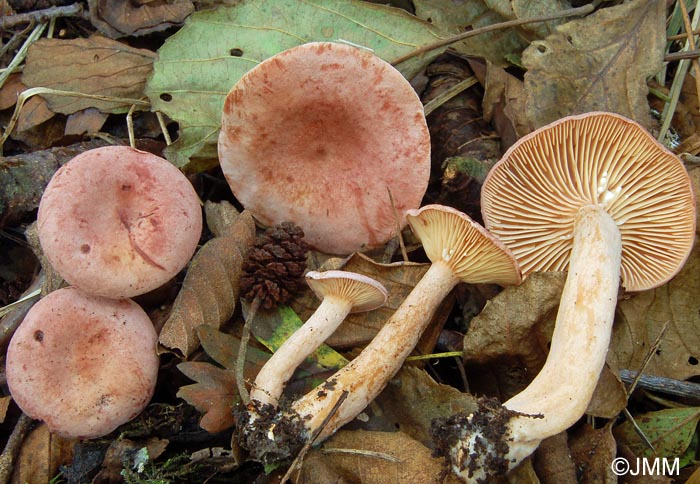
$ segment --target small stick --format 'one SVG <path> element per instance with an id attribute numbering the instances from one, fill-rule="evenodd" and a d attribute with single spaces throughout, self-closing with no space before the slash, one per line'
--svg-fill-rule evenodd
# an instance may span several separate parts
<path id="1" fill-rule="evenodd" d="M 494 24 L 462 33 L 421 47 L 392 61 L 392 65 L 396 65 L 409 59 L 442 47 L 458 42 L 467 38 L 495 31 L 502 30 L 523 25 L 530 23 L 543 22 L 591 13 L 595 7 L 590 4 L 581 7 L 564 10 L 552 14 L 522 19 L 517 19 Z"/>
<path id="2" fill-rule="evenodd" d="M 132 104 L 126 116 L 127 131 L 129 140 L 129 144 L 131 148 L 136 148 L 133 119 L 133 113 L 137 105 Z"/>
<path id="3" fill-rule="evenodd" d="M 394 201 L 393 196 L 389 187 L 387 185 L 387 189 L 391 206 L 393 211 L 394 218 L 396 222 L 397 230 L 397 235 L 401 250 L 403 259 L 405 262 L 409 261 L 406 249 L 405 244 L 402 237 L 400 220 L 395 205 Z"/>
<path id="4" fill-rule="evenodd" d="M 10 75 L 22 62 L 26 56 L 29 48 L 43 33 L 47 26 L 46 21 L 37 25 L 33 30 L 7 66 L 0 75 L 0 87 L 1 89 Z M 1 25 L 0 29 L 2 29 Z"/>
<path id="5" fill-rule="evenodd" d="M 235 374 L 236 382 L 241 400 L 244 405 L 250 404 L 250 395 L 245 384 L 244 370 L 246 353 L 251 334 L 252 323 L 256 315 L 261 303 L 261 298 L 256 296 L 251 304 L 243 327 L 239 349 L 236 361 Z"/>
<path id="6" fill-rule="evenodd" d="M 687 7 L 684 0 L 680 0 L 679 4 L 681 9 L 684 26 L 687 36 L 688 50 L 691 51 L 696 49 L 696 45 L 694 37 L 692 34 L 693 28 L 688 13 Z M 691 64 L 695 74 L 696 93 L 700 98 L 700 64 L 697 58 L 692 58 Z"/>
<path id="7" fill-rule="evenodd" d="M 16 459 L 17 459 L 23 441 L 31 428 L 32 419 L 22 412 L 14 428 L 0 457 L 0 484 L 7 484 L 10 480 Z"/>
<path id="8" fill-rule="evenodd" d="M 0 17 L 0 30 L 7 30 L 19 24 L 34 22 L 43 22 L 61 17 L 75 17 L 88 18 L 83 9 L 83 5 L 79 3 L 75 3 L 67 6 L 52 7 L 36 11 Z"/>
<path id="9" fill-rule="evenodd" d="M 662 393 L 700 401 L 700 384 L 691 382 L 681 381 L 670 378 L 645 374 L 630 370 L 623 369 L 619 371 L 621 380 L 625 383 L 629 383 L 636 382 L 638 388 L 650 391 Z"/>
<path id="10" fill-rule="evenodd" d="M 634 379 L 631 384 L 626 390 L 629 399 L 629 396 L 635 389 L 639 379 L 644 371 L 648 365 L 651 359 L 658 349 L 667 330 L 669 325 L 670 321 L 666 321 L 659 334 L 651 347 L 648 351 L 644 358 L 641 366 L 638 373 L 638 377 L 635 381 Z"/>

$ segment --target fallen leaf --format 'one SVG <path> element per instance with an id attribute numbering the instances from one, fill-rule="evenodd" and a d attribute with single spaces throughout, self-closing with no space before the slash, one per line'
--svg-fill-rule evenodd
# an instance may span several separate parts
<path id="1" fill-rule="evenodd" d="M 235 373 L 236 362 L 240 344 L 240 340 L 231 335 L 225 334 L 208 325 L 202 325 L 197 328 L 197 333 L 204 349 L 213 360 L 223 366 L 222 368 L 208 362 L 184 362 L 177 365 L 180 371 L 196 383 L 180 387 L 176 396 L 185 400 L 203 414 L 199 425 L 204 429 L 212 433 L 220 432 L 233 426 L 233 409 L 240 399 L 236 382 Z M 252 381 L 269 356 L 265 352 L 253 347 L 247 347 L 244 369 L 244 377 L 248 380 Z"/>
<path id="2" fill-rule="evenodd" d="M 182 398 L 203 414 L 199 426 L 211 433 L 216 433 L 227 429 L 234 425 L 233 409 L 239 398 L 234 371 L 220 368 L 205 362 L 183 362 L 178 365 L 178 369 L 186 376 L 198 383 L 180 387 L 177 393 L 177 397 Z"/>
<path id="3" fill-rule="evenodd" d="M 376 401 L 381 410 L 374 418 L 373 429 L 388 431 L 400 430 L 425 445 L 432 445 L 432 437 L 430 431 L 432 422 L 435 418 L 451 416 L 461 412 L 470 413 L 477 408 L 475 397 L 469 394 L 463 393 L 452 386 L 437 383 L 426 371 L 414 366 L 405 365 L 395 377 L 391 379 Z M 370 405 L 364 412 L 371 410 L 374 405 Z M 381 424 L 376 422 L 381 419 Z"/>
<path id="4" fill-rule="evenodd" d="M 626 445 L 618 443 L 617 450 L 617 458 L 624 458 L 629 464 L 629 468 L 634 472 L 627 472 L 618 478 L 618 484 L 670 484 L 673 482 L 671 477 L 665 476 L 661 473 L 643 472 L 644 461 L 636 456 Z M 660 465 L 662 461 L 657 461 Z"/>
<path id="5" fill-rule="evenodd" d="M 12 400 L 12 396 L 3 396 L 5 397 L 0 397 L 0 424 L 4 422 L 7 415 L 7 411 Z"/>
<path id="6" fill-rule="evenodd" d="M 330 482 L 349 482 L 367 484 L 434 484 L 439 481 L 448 484 L 457 484 L 462 481 L 450 473 L 441 481 L 444 465 L 442 460 L 431 456 L 431 450 L 402 432 L 345 431 L 341 430 L 318 449 L 312 451 L 305 457 L 299 481 L 305 484 L 326 484 Z"/>
<path id="7" fill-rule="evenodd" d="M 151 72 L 156 54 L 148 50 L 134 48 L 122 43 L 97 35 L 86 38 L 79 38 L 67 40 L 55 39 L 41 39 L 33 44 L 29 49 L 21 81 L 29 87 L 46 87 L 59 90 L 132 99 L 142 98 L 147 75 Z M 127 102 L 104 101 L 63 95 L 43 94 L 51 109 L 56 113 L 69 114 L 91 107 L 110 113 L 126 113 L 131 105 L 131 101 Z"/>
<path id="8" fill-rule="evenodd" d="M 55 113 L 49 109 L 47 102 L 42 98 L 38 96 L 34 96 L 26 101 L 20 112 L 14 132 L 21 132 L 32 128 L 39 125 L 53 117 Z M 22 83 L 20 74 L 12 74 L 0 90 L 0 110 L 8 109 L 12 107 L 16 104 L 18 96 L 27 89 L 26 85 Z"/>
<path id="9" fill-rule="evenodd" d="M 381 264 L 376 262 L 364 255 L 357 253 L 351 256 L 342 266 L 334 268 L 358 273 L 374 279 L 384 285 L 389 294 L 387 302 L 384 306 L 370 312 L 350 314 L 339 328 L 326 342 L 330 346 L 337 348 L 348 348 L 362 346 L 369 342 L 400 305 L 427 270 L 430 265 L 407 262 Z M 302 320 L 306 320 L 321 303 L 311 291 L 304 291 L 291 301 L 290 305 Z"/>
<path id="10" fill-rule="evenodd" d="M 646 97 L 648 93 L 647 80 L 661 69 L 666 41 L 664 0 L 634 0 L 623 4 L 601 9 L 585 18 L 574 20 L 560 26 L 543 41 L 534 41 L 523 53 L 522 61 L 527 69 L 525 76 L 525 88 L 527 95 L 527 115 L 536 128 L 568 115 L 594 111 L 612 111 L 636 120 L 649 129 L 653 126 Z"/>
<path id="11" fill-rule="evenodd" d="M 148 82 L 146 92 L 154 109 L 161 111 L 179 123 L 179 138 L 166 151 L 167 159 L 189 172 L 197 172 L 216 165 L 218 135 L 223 104 L 226 95 L 240 77 L 263 60 L 291 47 L 310 41 L 337 41 L 354 43 L 372 49 L 381 58 L 391 61 L 421 46 L 439 40 L 441 31 L 399 9 L 353 0 L 260 0 L 242 2 L 235 6 L 197 12 L 189 17 L 183 28 L 169 38 L 158 51 L 159 59 L 155 62 L 153 75 Z M 445 49 L 439 49 L 402 63 L 399 68 L 406 77 L 411 78 Z"/>
<path id="12" fill-rule="evenodd" d="M 538 477 L 541 484 L 578 484 L 576 467 L 569 450 L 568 443 L 568 434 L 565 432 L 561 432 L 553 436 L 543 440 L 535 451 L 531 459 L 533 467 Z"/>
<path id="13" fill-rule="evenodd" d="M 72 114 L 68 116 L 64 133 L 66 136 L 73 135 L 79 135 L 97 133 L 102 127 L 108 118 L 108 114 L 102 112 L 95 108 L 88 108 Z"/>
<path id="14" fill-rule="evenodd" d="M 569 438 L 569 445 L 572 456 L 576 464 L 578 484 L 617 484 L 617 477 L 612 471 L 611 464 L 616 455 L 616 442 L 611 432 L 612 425 L 608 424 L 601 428 L 595 429 L 589 425 L 583 425 Z"/>
<path id="15" fill-rule="evenodd" d="M 697 330 L 700 325 L 700 301 L 697 296 L 700 292 L 700 245 L 696 235 L 696 243 L 684 267 L 670 282 L 656 289 L 630 295 L 618 304 L 617 320 L 613 330 L 611 349 L 607 359 L 614 367 L 639 371 L 642 367 L 642 363 L 665 323 L 669 325 L 658 349 L 644 370 L 645 373 L 672 378 L 678 380 L 684 380 L 700 374 L 700 334 Z M 688 170 L 697 195 L 700 185 L 700 167 L 694 166 Z M 700 204 L 700 198 L 696 197 L 696 203 Z"/>
<path id="16" fill-rule="evenodd" d="M 196 328 L 203 324 L 217 328 L 233 315 L 239 293 L 239 285 L 245 254 L 252 245 L 255 237 L 255 223 L 249 212 L 244 211 L 221 236 L 213 238 L 201 247 L 190 264 L 181 288 L 173 305 L 170 316 L 166 322 L 159 336 L 159 343 L 166 348 L 177 351 L 185 357 L 189 356 L 199 344 Z"/>
<path id="17" fill-rule="evenodd" d="M 140 36 L 161 31 L 183 22 L 194 10 L 194 5 L 190 0 L 160 1 L 150 1 L 140 5 L 130 0 L 88 0 L 90 18 L 90 22 L 104 34 L 114 39 L 126 36 Z"/>
<path id="18" fill-rule="evenodd" d="M 665 409 L 634 416 L 636 423 L 652 444 L 656 452 L 649 448 L 637 433 L 631 422 L 626 421 L 612 430 L 619 443 L 625 444 L 637 457 L 648 457 L 661 456 L 669 458 L 682 456 L 690 444 L 700 418 L 700 407 L 685 407 Z"/>
<path id="19" fill-rule="evenodd" d="M 72 447 L 76 441 L 62 438 L 49 432 L 45 423 L 41 423 L 29 433 L 24 440 L 15 464 L 10 484 L 39 483 L 48 483 L 58 474 L 59 466 L 70 463 L 73 456 Z"/>

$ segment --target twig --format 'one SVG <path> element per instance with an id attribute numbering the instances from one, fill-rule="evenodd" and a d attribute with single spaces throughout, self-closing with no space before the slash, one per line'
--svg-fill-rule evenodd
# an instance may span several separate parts
<path id="1" fill-rule="evenodd" d="M 172 142 L 170 135 L 167 128 L 167 125 L 164 119 L 163 115 L 160 111 L 156 111 L 155 114 L 162 132 L 165 140 L 166 146 L 171 146 Z"/>
<path id="2" fill-rule="evenodd" d="M 635 382 L 640 389 L 667 394 L 700 401 L 700 383 L 681 381 L 669 378 L 645 374 L 625 369 L 620 370 L 620 378 L 625 383 L 630 383 Z"/>
<path id="3" fill-rule="evenodd" d="M 257 313 L 261 303 L 260 297 L 255 297 L 250 306 L 246 317 L 241 336 L 241 340 L 235 366 L 235 378 L 241 400 L 244 405 L 250 404 L 250 395 L 245 384 L 244 370 L 246 353 L 251 334 L 252 323 Z"/>
<path id="4" fill-rule="evenodd" d="M 424 114 L 427 116 L 439 107 L 465 90 L 478 83 L 476 76 L 471 76 L 452 86 L 433 99 L 428 102 L 424 105 Z"/>
<path id="5" fill-rule="evenodd" d="M 403 259 L 406 263 L 409 260 L 408 257 L 404 241 L 402 236 L 400 220 L 396 209 L 394 201 L 393 196 L 389 187 L 387 185 L 387 189 L 389 198 L 397 228 L 397 235 L 402 254 Z"/>
<path id="6" fill-rule="evenodd" d="M 37 25 L 17 52 L 6 68 L 0 74 L 0 88 L 2 88 L 7 79 L 22 62 L 26 56 L 29 48 L 43 33 L 47 26 L 46 21 Z"/>
<path id="7" fill-rule="evenodd" d="M 23 440 L 31 428 L 32 419 L 22 412 L 14 428 L 0 457 L 0 484 L 7 484 L 10 480 L 16 459 L 19 453 Z"/>
<path id="8" fill-rule="evenodd" d="M 687 33 L 684 33 L 680 34 L 668 36 L 667 36 L 666 40 L 669 41 L 673 41 L 686 39 L 688 34 Z M 696 29 L 692 33 L 693 36 L 698 35 L 700 34 L 700 30 Z"/>
<path id="9" fill-rule="evenodd" d="M 636 434 L 640 437 L 648 448 L 654 453 L 656 453 L 656 450 L 651 441 L 646 435 L 640 426 L 639 426 L 634 418 L 627 408 L 623 408 L 623 412 L 625 416 L 632 425 L 634 429 Z"/>
<path id="10" fill-rule="evenodd" d="M 136 148 L 133 119 L 133 113 L 137 105 L 132 104 L 126 116 L 127 131 L 129 140 L 129 144 L 131 148 Z"/>
<path id="11" fill-rule="evenodd" d="M 574 16 L 585 15 L 591 13 L 595 7 L 590 4 L 581 7 L 564 10 L 552 14 L 522 19 L 517 19 L 482 27 L 447 38 L 438 41 L 421 47 L 392 61 L 392 65 L 396 65 L 409 59 L 454 43 L 458 42 L 467 38 L 488 33 L 495 31 L 502 30 L 531 23 L 550 21 Z"/>
<path id="12" fill-rule="evenodd" d="M 680 60 L 689 59 L 695 59 L 700 57 L 700 50 L 696 49 L 694 50 L 690 50 L 679 52 L 671 53 L 664 56 L 664 62 L 672 62 Z"/>
<path id="13" fill-rule="evenodd" d="M 87 18 L 81 3 L 76 3 L 68 6 L 51 7 L 46 9 L 30 12 L 0 17 L 0 30 L 7 30 L 15 26 L 23 23 L 40 22 L 44 22 L 61 17 L 76 17 Z"/>
<path id="14" fill-rule="evenodd" d="M 396 457 L 389 454 L 361 449 L 337 448 L 323 448 L 322 451 L 325 454 L 342 454 L 357 455 L 365 457 L 375 458 L 397 463 L 403 461 Z"/>
<path id="15" fill-rule="evenodd" d="M 626 390 L 629 399 L 629 396 L 635 389 L 639 379 L 644 371 L 648 365 L 651 359 L 658 349 L 667 330 L 669 325 L 670 321 L 666 321 L 663 326 L 660 332 L 652 345 L 647 352 L 643 360 L 638 372 L 638 378 L 632 381 L 630 385 Z"/>
<path id="16" fill-rule="evenodd" d="M 687 43 L 689 47 L 689 51 L 696 50 L 696 45 L 695 40 L 692 34 L 693 28 L 688 13 L 687 7 L 684 0 L 679 1 L 685 30 L 687 33 Z M 700 64 L 697 58 L 693 58 L 691 62 L 695 75 L 696 92 L 699 98 L 700 96 Z M 698 8 L 697 3 L 695 8 Z"/>
<path id="17" fill-rule="evenodd" d="M 329 413 L 324 419 L 320 426 L 315 430 L 311 437 L 302 448 L 291 464 L 289 468 L 279 483 L 284 484 L 291 476 L 291 475 L 300 464 L 306 455 L 330 420 L 336 413 L 339 408 L 349 395 L 348 391 L 344 390 L 334 405 Z"/>

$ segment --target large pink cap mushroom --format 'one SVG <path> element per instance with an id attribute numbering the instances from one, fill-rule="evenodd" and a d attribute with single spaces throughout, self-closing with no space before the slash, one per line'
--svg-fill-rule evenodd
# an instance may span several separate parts
<path id="1" fill-rule="evenodd" d="M 430 141 L 422 105 L 415 91 L 399 71 L 367 50 L 337 43 L 308 43 L 285 51 L 264 61 L 243 76 L 226 97 L 219 140 L 219 159 L 225 176 L 236 198 L 264 224 L 273 225 L 289 219 L 303 228 L 307 242 L 323 252 L 339 254 L 380 246 L 397 233 L 397 225 L 389 194 L 391 192 L 401 225 L 405 225 L 404 211 L 418 207 L 426 190 L 430 171 Z"/>
<path id="2" fill-rule="evenodd" d="M 71 287 L 52 292 L 33 306 L 11 340 L 7 355 L 7 380 L 13 399 L 28 416 L 45 422 L 50 431 L 69 438 L 93 438 L 106 435 L 141 412 L 151 399 L 156 383 L 159 362 L 156 352 L 157 335 L 147 314 L 135 303 L 129 299 L 116 300 L 87 295 Z"/>
<path id="3" fill-rule="evenodd" d="M 153 290 L 168 281 L 185 266 L 196 249 L 202 229 L 201 209 L 195 191 L 185 176 L 169 162 L 153 154 L 122 146 L 113 146 L 90 150 L 77 156 L 57 171 L 45 190 L 38 211 L 38 232 L 42 248 L 48 260 L 66 281 L 88 293 L 114 298 L 131 297 Z"/>

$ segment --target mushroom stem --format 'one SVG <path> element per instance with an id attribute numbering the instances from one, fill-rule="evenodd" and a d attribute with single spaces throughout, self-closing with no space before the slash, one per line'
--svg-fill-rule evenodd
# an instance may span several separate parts
<path id="1" fill-rule="evenodd" d="M 439 305 L 459 281 L 449 266 L 441 261 L 433 262 L 429 269 L 400 306 L 373 339 L 354 360 L 337 372 L 327 381 L 302 397 L 293 404 L 293 411 L 299 415 L 309 436 L 313 435 L 322 423 L 328 419 L 317 439 L 322 440 L 359 414 L 382 390 L 390 378 L 394 376 L 415 346 Z M 335 415 L 329 416 L 339 398 L 347 391 L 349 395 L 336 410 Z"/>
<path id="2" fill-rule="evenodd" d="M 353 306 L 351 301 L 346 298 L 331 295 L 327 295 L 312 316 L 278 348 L 257 375 L 251 393 L 251 401 L 277 406 L 285 385 L 289 380 L 298 366 L 327 339 L 328 339 L 351 311 Z"/>
<path id="3" fill-rule="evenodd" d="M 514 467 L 534 451 L 542 440 L 567 429 L 583 415 L 589 403 L 603 367 L 610 339 L 619 286 L 622 245 L 620 232 L 614 219 L 600 205 L 591 205 L 580 208 L 574 223 L 573 243 L 567 278 L 563 291 L 549 353 L 543 368 L 527 388 L 503 404 L 508 420 L 498 443 L 479 422 L 489 421 L 474 414 L 469 416 L 465 428 L 455 429 L 457 437 L 450 450 L 455 472 L 468 482 L 488 482 L 492 476 Z M 506 469 L 494 467 L 494 462 L 505 465 Z"/>

